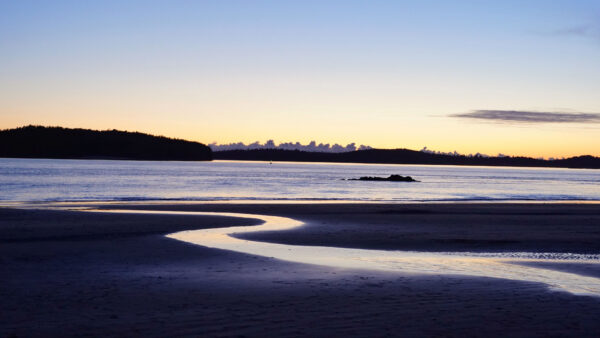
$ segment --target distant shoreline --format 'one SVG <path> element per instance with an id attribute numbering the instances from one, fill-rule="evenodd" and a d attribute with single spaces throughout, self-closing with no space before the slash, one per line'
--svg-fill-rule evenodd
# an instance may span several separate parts
<path id="1" fill-rule="evenodd" d="M 224 159 L 218 158 L 218 152 L 215 152 L 215 157 L 211 160 L 202 160 L 202 162 L 247 162 L 268 163 L 273 162 L 296 163 L 334 164 L 363 165 L 397 165 L 420 166 L 425 166 L 429 165 L 436 166 L 465 167 L 491 167 L 520 168 L 543 169 L 584 169 L 589 170 L 600 169 L 600 167 L 572 167 L 554 166 L 500 165 L 472 164 L 441 164 L 419 163 L 399 163 L 377 162 L 353 162 L 331 161 L 313 161 L 291 160 L 274 160 L 252 159 Z M 88 160 L 111 161 L 137 161 L 142 162 L 146 161 L 167 162 L 193 162 L 197 160 L 160 160 L 150 159 L 130 158 L 108 157 L 63 157 L 59 158 L 53 157 L 6 157 L 0 156 L 0 159 L 21 159 L 44 160 Z"/>
<path id="2" fill-rule="evenodd" d="M 174 162 L 215 161 L 250 162 L 259 162 L 264 163 L 275 162 L 298 163 L 340 164 L 387 165 L 412 165 L 416 166 L 423 165 L 446 166 L 473 167 L 484 167 L 529 168 L 536 169 L 540 168 L 555 169 L 600 169 L 600 163 L 600 158 L 592 157 L 593 164 L 589 166 L 564 166 L 552 164 L 542 165 L 537 165 L 525 164 L 521 165 L 513 163 L 507 164 L 473 163 L 474 164 L 444 163 L 393 162 L 377 161 L 372 162 L 362 161 L 343 161 L 332 159 L 318 159 L 319 155 L 329 153 L 316 153 L 315 159 L 306 160 L 300 159 L 290 159 L 284 158 L 268 159 L 258 156 L 254 158 L 245 157 L 241 158 L 220 154 L 222 152 L 214 152 L 211 160 L 166 159 L 139 158 L 131 157 L 110 157 L 98 156 L 76 157 L 44 157 L 22 156 L 0 156 L 0 159 L 28 159 L 51 160 L 95 160 L 118 161 L 137 161 L 141 162 L 145 161 Z"/>
<path id="3" fill-rule="evenodd" d="M 293 150 L 269 149 L 256 149 L 254 150 L 240 150 L 218 151 L 213 152 L 213 159 L 218 160 L 296 162 L 335 163 L 380 164 L 427 165 L 487 166 L 492 167 L 516 167 L 549 168 L 590 169 L 600 169 L 600 158 L 588 155 L 556 160 L 544 160 L 525 157 L 495 157 L 435 154 L 405 149 L 372 149 L 338 153 L 312 152 Z"/>
<path id="4" fill-rule="evenodd" d="M 87 160 L 98 161 L 127 161 L 150 162 L 210 162 L 214 160 L 196 160 L 174 159 L 159 160 L 155 159 L 134 158 L 106 157 L 93 157 L 95 156 L 87 157 L 30 157 L 4 157 L 0 156 L 0 159 L 12 159 L 17 160 L 21 159 L 32 160 L 78 160 L 83 161 Z"/>

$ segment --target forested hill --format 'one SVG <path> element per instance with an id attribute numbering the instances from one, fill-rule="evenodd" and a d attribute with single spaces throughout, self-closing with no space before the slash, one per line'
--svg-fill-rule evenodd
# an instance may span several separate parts
<path id="1" fill-rule="evenodd" d="M 212 150 L 207 146 L 200 143 L 140 133 L 114 130 L 100 131 L 85 129 L 71 129 L 59 127 L 27 126 L 13 129 L 0 130 L 0 157 L 29 158 L 97 159 L 161 160 L 204 161 L 212 160 Z"/>
<path id="2" fill-rule="evenodd" d="M 334 162 L 359 163 L 406 164 L 458 165 L 497 166 L 542 167 L 587 168 L 600 169 L 600 158 L 591 156 L 581 156 L 556 160 L 544 160 L 525 157 L 509 157 L 459 156 L 439 154 L 403 149 L 372 149 L 338 153 L 308 152 L 293 150 L 267 149 L 258 149 L 256 150 L 235 150 L 214 152 L 214 159 L 233 160 L 284 161 L 311 162 Z"/>

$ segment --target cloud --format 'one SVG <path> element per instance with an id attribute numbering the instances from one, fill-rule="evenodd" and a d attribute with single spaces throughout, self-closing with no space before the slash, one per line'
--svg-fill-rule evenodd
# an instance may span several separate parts
<path id="1" fill-rule="evenodd" d="M 575 36 L 588 37 L 593 35 L 593 26 L 588 24 L 586 25 L 582 25 L 567 27 L 555 30 L 548 33 L 549 35 L 558 36 Z"/>
<path id="2" fill-rule="evenodd" d="M 596 40 L 600 40 L 600 21 L 596 22 L 564 27 L 549 31 L 541 32 L 538 33 L 543 36 L 556 37 L 573 37 L 591 39 Z"/>
<path id="3" fill-rule="evenodd" d="M 600 113 L 578 113 L 556 112 L 542 112 L 528 111 L 506 110 L 476 110 L 468 113 L 457 114 L 449 115 L 452 117 L 472 119 L 508 123 L 600 123 Z"/>
<path id="4" fill-rule="evenodd" d="M 247 145 L 241 142 L 225 144 L 210 143 L 209 145 L 213 151 L 242 150 L 269 149 L 296 150 L 312 152 L 326 152 L 333 153 L 346 152 L 371 149 L 371 147 L 366 145 L 361 145 L 357 147 L 355 143 L 350 143 L 345 146 L 337 144 L 330 145 L 328 142 L 327 144 L 321 143 L 317 144 L 316 141 L 312 141 L 308 144 L 304 145 L 299 142 L 287 142 L 276 145 L 273 140 L 269 140 L 263 144 L 256 142 Z"/>

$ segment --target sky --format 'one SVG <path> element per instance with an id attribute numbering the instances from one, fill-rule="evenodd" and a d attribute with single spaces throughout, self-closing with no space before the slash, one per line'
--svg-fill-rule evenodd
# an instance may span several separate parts
<path id="1" fill-rule="evenodd" d="M 277 142 L 357 143 L 379 148 L 429 149 L 446 152 L 522 155 L 537 157 L 558 157 L 600 153 L 600 1 L 376 1 L 248 1 L 109 1 L 0 1 L 0 130 L 29 124 L 138 131 L 208 143 L 261 142 L 271 139 Z"/>

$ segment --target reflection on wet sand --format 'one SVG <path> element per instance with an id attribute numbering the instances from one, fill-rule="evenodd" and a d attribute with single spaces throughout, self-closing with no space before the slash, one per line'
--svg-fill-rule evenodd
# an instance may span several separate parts
<path id="1" fill-rule="evenodd" d="M 575 294 L 600 296 L 600 279 L 588 276 L 531 266 L 527 266 L 513 263 L 558 262 L 599 264 L 598 255 L 587 255 L 564 253 L 475 253 L 453 252 L 442 253 L 403 251 L 352 249 L 333 247 L 289 245 L 250 241 L 230 236 L 237 234 L 264 231 L 278 231 L 291 229 L 304 225 L 300 221 L 283 217 L 235 213 L 122 210 L 113 210 L 109 212 L 161 214 L 226 216 L 259 219 L 265 222 L 260 226 L 243 226 L 185 231 L 169 234 L 170 238 L 208 247 L 274 258 L 294 262 L 330 266 L 338 268 L 371 269 L 389 271 L 407 274 L 423 274 L 460 275 L 499 278 L 542 283 L 554 290 L 565 291 Z"/>

